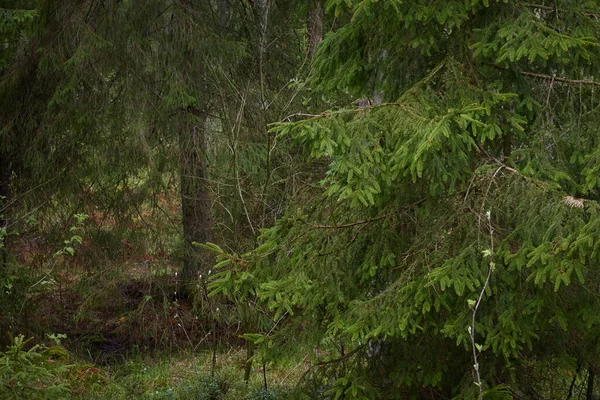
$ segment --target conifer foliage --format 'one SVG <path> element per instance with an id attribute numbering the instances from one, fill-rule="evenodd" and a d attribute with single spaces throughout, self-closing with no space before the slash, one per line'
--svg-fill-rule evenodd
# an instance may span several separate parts
<path id="1" fill-rule="evenodd" d="M 255 359 L 264 365 L 311 353 L 311 368 L 302 378 L 310 398 L 353 399 L 424 398 L 572 398 L 576 386 L 593 398 L 600 365 L 600 100 L 600 11 L 598 1 L 422 0 L 193 1 L 189 0 L 6 0 L 0 7 L 0 282 L 8 296 L 15 279 L 13 252 L 17 228 L 39 212 L 50 214 L 40 231 L 88 208 L 100 207 L 112 220 L 115 229 L 143 219 L 144 210 L 165 214 L 156 198 L 179 194 L 177 228 L 147 224 L 147 231 L 175 245 L 170 249 L 185 279 L 200 291 L 197 312 L 208 320 L 229 319 L 249 343 L 245 371 L 247 381 Z M 222 317 L 217 306 L 205 298 L 207 275 L 211 275 L 209 290 L 232 315 Z M 214 268 L 207 249 L 218 255 Z M 0 327 L 14 327 L 0 317 Z"/>
<path id="2" fill-rule="evenodd" d="M 213 293 L 235 293 L 243 299 L 255 295 L 274 313 L 275 327 L 248 337 L 263 346 L 264 357 L 275 357 L 285 349 L 313 349 L 313 373 L 335 399 L 412 398 L 545 398 L 551 394 L 566 398 L 571 380 L 562 382 L 566 372 L 575 375 L 573 382 L 587 380 L 590 394 L 598 367 L 600 277 L 598 273 L 600 237 L 599 125 L 600 7 L 597 2 L 562 0 L 532 4 L 518 1 L 459 0 L 425 1 L 329 0 L 324 8 L 337 23 L 318 48 L 310 82 L 314 94 L 327 99 L 352 97 L 373 99 L 310 114 L 297 114 L 272 127 L 281 138 L 291 138 L 301 145 L 307 158 L 328 162 L 320 196 L 303 198 L 262 235 L 260 247 L 242 256 L 219 254 L 219 271 L 212 282 Z M 540 376 L 556 374 L 556 381 L 549 383 Z"/>

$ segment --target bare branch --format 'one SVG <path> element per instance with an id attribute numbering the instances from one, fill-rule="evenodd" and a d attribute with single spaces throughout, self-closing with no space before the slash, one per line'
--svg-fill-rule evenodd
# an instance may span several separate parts
<path id="1" fill-rule="evenodd" d="M 336 225 L 315 225 L 311 226 L 311 229 L 339 229 L 348 228 L 356 226 L 370 224 L 382 220 L 391 216 L 393 214 L 387 214 L 371 219 L 365 220 L 348 223 L 344 224 Z M 424 202 L 428 198 L 424 198 L 411 204 L 404 207 L 400 210 L 398 214 L 400 215 L 406 212 L 416 206 Z"/>
<path id="2" fill-rule="evenodd" d="M 345 224 L 337 225 L 314 225 L 310 228 L 315 229 L 338 229 L 354 227 L 354 226 L 368 224 L 381 220 L 387 217 L 388 217 L 388 215 L 384 215 L 373 219 L 354 222 Z"/>
<path id="3" fill-rule="evenodd" d="M 529 8 L 549 11 L 566 13 L 567 12 L 580 14 L 596 19 L 600 19 L 600 15 L 595 13 L 590 12 L 583 10 L 576 10 L 557 8 L 557 7 L 538 4 L 524 3 L 523 6 Z"/>
<path id="4" fill-rule="evenodd" d="M 477 344 L 475 340 L 475 327 L 477 311 L 487 288 L 494 268 L 494 229 L 491 222 L 490 212 L 488 211 L 487 215 L 490 237 L 490 245 L 489 254 L 490 260 L 486 279 L 480 292 L 477 300 L 472 308 L 472 319 L 471 324 L 469 327 L 469 335 L 471 340 L 474 363 L 473 367 L 475 372 L 476 384 L 479 390 L 479 399 L 483 400 L 483 390 L 480 372 L 480 366 L 478 360 L 478 351 L 482 351 L 477 348 Z"/>
<path id="5" fill-rule="evenodd" d="M 551 75 L 535 73 L 531 72 L 521 71 L 520 74 L 524 76 L 530 77 L 547 80 L 558 82 L 561 82 L 571 84 L 580 84 L 589 85 L 600 86 L 600 82 L 592 80 L 583 80 L 571 79 L 560 77 L 555 76 L 557 75 Z"/>
<path id="6" fill-rule="evenodd" d="M 570 84 L 579 84 L 596 86 L 600 86 L 600 82 L 592 80 L 584 79 L 583 80 L 577 79 L 571 79 L 557 76 L 554 74 L 550 75 L 531 72 L 525 71 L 519 71 L 518 73 L 523 76 L 539 79 L 547 80 L 553 82 L 560 82 Z M 497 64 L 489 63 L 489 65 L 501 70 L 507 71 L 509 68 L 498 65 Z"/>

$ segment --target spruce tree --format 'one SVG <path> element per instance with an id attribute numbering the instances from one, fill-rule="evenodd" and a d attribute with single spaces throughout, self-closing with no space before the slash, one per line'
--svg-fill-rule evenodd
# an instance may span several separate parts
<path id="1" fill-rule="evenodd" d="M 227 130 L 234 128 L 243 134 L 274 137 L 266 132 L 266 122 L 274 118 L 256 112 L 272 99 L 263 96 L 283 92 L 291 73 L 267 67 L 259 75 L 257 59 L 263 52 L 265 66 L 278 46 L 258 51 L 268 38 L 259 28 L 259 18 L 246 3 L 232 5 L 227 1 L 194 3 L 153 0 L 142 2 L 59 2 L 45 0 L 37 2 L 13 2 L 13 8 L 1 11 L 2 71 L 0 78 L 2 97 L 0 145 L 2 168 L 1 195 L 8 198 L 9 186 L 21 200 L 4 214 L 17 214 L 17 206 L 34 208 L 57 195 L 66 203 L 78 207 L 90 199 L 80 199 L 82 192 L 93 192 L 100 208 L 114 214 L 119 221 L 127 220 L 139 210 L 140 203 L 173 185 L 173 176 L 179 176 L 177 186 L 181 191 L 183 238 L 183 273 L 190 278 L 206 273 L 208 265 L 192 242 L 210 241 L 212 228 L 211 192 L 221 193 L 221 170 L 229 168 Z M 225 123 L 236 117 L 240 103 L 238 94 L 246 86 L 251 95 L 240 121 L 232 121 L 243 127 Z M 281 14 L 293 12 L 293 5 L 287 4 L 272 11 L 276 22 L 282 21 Z M 251 174 L 264 175 L 262 168 L 267 151 L 261 148 L 258 157 L 261 164 Z M 288 28 L 280 37 L 286 40 L 295 33 Z M 256 199 L 262 210 L 271 202 Z M 266 197 L 268 182 L 258 184 Z M 262 89 L 257 89 L 260 80 L 265 80 Z M 296 50 L 291 42 L 287 52 Z"/>
<path id="2" fill-rule="evenodd" d="M 548 397 L 554 389 L 542 376 L 550 374 L 567 397 L 573 373 L 588 381 L 588 392 L 594 393 L 593 378 L 598 366 L 599 247 L 598 112 L 600 9 L 597 3 L 563 0 L 533 4 L 511 1 L 378 1 L 329 0 L 325 10 L 336 19 L 335 29 L 326 36 L 316 55 L 310 84 L 315 94 L 331 101 L 347 98 L 369 98 L 312 114 L 295 114 L 273 128 L 281 138 L 291 138 L 303 148 L 306 157 L 329 163 L 317 197 L 306 194 L 276 224 L 262 233 L 260 246 L 244 256 L 228 255 L 215 246 L 221 270 L 211 283 L 214 293 L 235 293 L 243 299 L 255 295 L 273 314 L 275 326 L 247 337 L 262 346 L 262 351 L 275 359 L 289 350 L 313 350 L 316 383 L 325 385 L 329 397 L 339 399 L 412 398 L 473 398 Z"/>

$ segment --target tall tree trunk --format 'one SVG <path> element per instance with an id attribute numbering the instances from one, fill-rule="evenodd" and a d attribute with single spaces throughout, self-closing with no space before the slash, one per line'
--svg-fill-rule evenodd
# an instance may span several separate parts
<path id="1" fill-rule="evenodd" d="M 265 50 L 266 46 L 266 34 L 268 22 L 269 8 L 269 0 L 256 0 L 255 5 L 255 11 L 258 21 L 259 27 L 259 31 L 260 49 L 262 53 Z"/>
<path id="2" fill-rule="evenodd" d="M 266 173 L 265 180 L 262 190 L 261 200 L 263 204 L 262 214 L 260 222 L 262 228 L 266 221 L 266 214 L 268 201 L 267 196 L 271 173 L 271 135 L 268 128 L 269 118 L 267 114 L 265 86 L 265 66 L 266 62 L 265 58 L 267 39 L 267 34 L 269 10 L 270 5 L 268 0 L 258 0 L 256 3 L 256 13 L 258 17 L 259 27 L 259 68 L 260 90 L 260 98 L 265 138 L 266 154 L 266 160 L 265 169 Z M 246 210 L 246 212 L 250 227 L 254 236 L 256 237 L 254 227 Z"/>
<path id="3" fill-rule="evenodd" d="M 205 298 L 208 271 L 212 265 L 212 256 L 208 251 L 193 245 L 193 242 L 202 243 L 210 242 L 212 227 L 211 207 L 207 175 L 208 160 L 207 155 L 207 140 L 208 122 L 207 113 L 209 102 L 207 94 L 207 79 L 206 70 L 203 60 L 191 64 L 182 66 L 182 73 L 183 85 L 192 85 L 198 92 L 198 106 L 189 106 L 179 114 L 179 153 L 182 219 L 184 246 L 182 279 L 188 282 L 193 279 L 199 279 Z M 195 15 L 200 12 L 201 3 L 193 0 L 184 0 L 180 3 L 184 6 L 185 12 Z M 192 60 L 199 56 L 194 51 L 202 52 L 200 46 L 197 50 L 188 49 L 184 51 L 185 59 Z M 186 34 L 190 20 L 185 19 L 180 21 L 182 34 Z M 222 0 L 218 3 L 221 8 Z"/>
<path id="4" fill-rule="evenodd" d="M 255 7 L 255 12 L 257 17 L 259 28 L 259 74 L 262 106 L 264 107 L 265 103 L 264 72 L 264 58 L 266 49 L 267 37 L 267 32 L 269 9 L 269 0 L 256 0 Z"/>
<path id="5" fill-rule="evenodd" d="M 265 89 L 265 75 L 264 71 L 265 57 L 267 38 L 267 33 L 269 10 L 270 5 L 268 0 L 256 0 L 255 5 L 255 14 L 258 22 L 259 34 L 259 69 L 260 91 L 260 97 L 262 112 L 265 119 L 265 128 L 266 124 L 265 106 L 266 102 Z M 255 351 L 255 344 L 249 341 L 247 344 L 245 365 L 244 370 L 244 381 L 248 383 L 251 375 L 253 364 L 253 358 Z M 266 164 L 267 176 L 263 192 L 263 198 L 268 185 L 270 165 L 269 153 L 270 143 L 270 137 L 266 128 L 265 131 L 267 138 L 266 144 L 267 156 L 267 166 Z M 249 322 L 244 332 L 251 332 L 256 331 L 256 322 Z M 248 216 L 248 222 L 254 234 L 250 218 Z M 263 207 L 263 222 L 264 220 L 264 209 Z"/>
<path id="6" fill-rule="evenodd" d="M 219 27 L 219 33 L 221 37 L 226 36 L 228 23 L 230 16 L 230 7 L 229 0 L 218 0 L 218 5 Z"/>
<path id="7" fill-rule="evenodd" d="M 314 58 L 318 44 L 323 40 L 323 14 L 324 16 L 322 0 L 308 0 L 307 21 L 308 47 L 308 55 L 310 58 Z"/>
<path id="8" fill-rule="evenodd" d="M 210 199 L 207 181 L 206 132 L 207 117 L 204 112 L 198 111 L 184 120 L 188 121 L 181 124 L 179 134 L 180 156 L 180 172 L 182 219 L 184 240 L 184 263 L 181 277 L 186 280 L 196 277 L 200 277 L 204 280 L 211 265 L 211 256 L 205 251 L 193 245 L 192 242 L 205 243 L 211 241 L 211 233 L 212 221 L 210 209 Z"/>

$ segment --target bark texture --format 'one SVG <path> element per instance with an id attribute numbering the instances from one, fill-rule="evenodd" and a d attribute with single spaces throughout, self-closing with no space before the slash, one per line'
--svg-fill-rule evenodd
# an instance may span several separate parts
<path id="1" fill-rule="evenodd" d="M 317 47 L 323 38 L 323 18 L 324 14 L 322 0 L 308 0 L 307 23 L 308 45 L 308 57 L 313 58 L 316 52 Z"/>
<path id="2" fill-rule="evenodd" d="M 226 36 L 230 17 L 230 7 L 229 0 L 218 0 L 218 5 L 219 27 L 220 34 L 222 37 Z"/>

